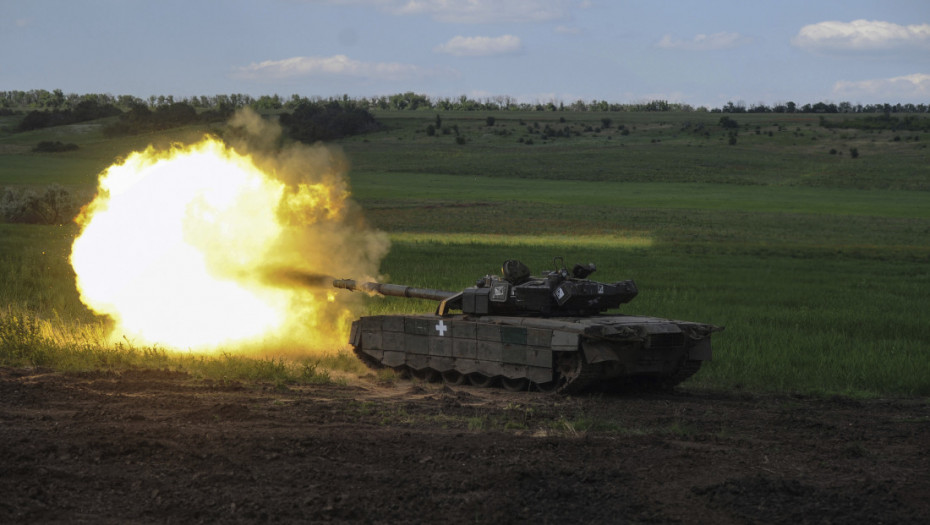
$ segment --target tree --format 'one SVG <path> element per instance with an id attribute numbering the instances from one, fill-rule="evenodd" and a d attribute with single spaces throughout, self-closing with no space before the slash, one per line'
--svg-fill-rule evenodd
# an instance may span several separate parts
<path id="1" fill-rule="evenodd" d="M 822 102 L 818 102 L 811 107 L 811 110 L 816 113 L 837 113 L 837 108 L 835 104 L 829 104 Z"/>
<path id="2" fill-rule="evenodd" d="M 55 109 L 60 109 L 64 105 L 65 101 L 65 95 L 61 89 L 56 89 L 53 91 L 53 95 L 51 99 L 51 106 Z"/>
<path id="3" fill-rule="evenodd" d="M 279 117 L 279 121 L 291 138 L 307 143 L 312 143 L 318 141 L 335 139 L 379 129 L 380 125 L 367 110 L 360 108 L 342 108 L 336 100 L 328 104 L 303 101 L 295 108 L 292 114 L 283 113 Z"/>
<path id="4" fill-rule="evenodd" d="M 719 124 L 722 128 L 727 129 L 736 129 L 740 126 L 737 121 L 727 116 L 724 116 L 719 119 Z"/>
<path id="5" fill-rule="evenodd" d="M 283 105 L 279 96 L 276 94 L 272 96 L 264 95 L 258 98 L 252 105 L 255 110 L 276 110 L 281 109 Z"/>
<path id="6" fill-rule="evenodd" d="M 746 110 L 744 101 L 739 101 L 735 104 L 731 101 L 724 106 L 723 111 L 729 113 L 744 113 Z"/>
<path id="7" fill-rule="evenodd" d="M 178 102 L 174 102 L 169 104 L 158 107 L 155 112 L 155 118 L 163 127 L 169 127 L 183 125 L 197 121 L 196 110 L 189 104 Z"/>

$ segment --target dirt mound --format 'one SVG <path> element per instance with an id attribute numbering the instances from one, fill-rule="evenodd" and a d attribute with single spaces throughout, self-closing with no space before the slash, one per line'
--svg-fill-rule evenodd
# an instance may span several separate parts
<path id="1" fill-rule="evenodd" d="M 270 385 L 216 384 L 165 371 L 75 374 L 0 368 L 0 523 L 238 522 L 489 523 L 495 522 L 802 523 L 916 522 L 930 514 L 930 454 L 930 407 L 926 400 L 872 401 L 748 395 L 682 390 L 669 394 L 599 394 L 572 398 L 402 381 L 392 385 L 361 378 L 348 384 L 276 388 Z"/>

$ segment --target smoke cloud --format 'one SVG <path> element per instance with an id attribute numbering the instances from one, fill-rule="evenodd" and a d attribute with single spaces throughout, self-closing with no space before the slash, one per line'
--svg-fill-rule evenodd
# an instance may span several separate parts
<path id="1" fill-rule="evenodd" d="M 331 289 L 331 275 L 377 281 L 380 262 L 390 248 L 387 235 L 368 226 L 359 206 L 351 200 L 347 175 L 350 164 L 339 147 L 284 142 L 281 127 L 246 109 L 234 115 L 222 142 L 208 136 L 199 144 L 167 151 L 148 150 L 130 155 L 123 164 L 112 166 L 101 175 L 98 196 L 82 214 L 83 231 L 72 246 L 72 259 L 82 300 L 92 309 L 115 319 L 114 339 L 125 337 L 143 344 L 197 351 L 243 351 L 262 354 L 302 354 L 344 346 L 351 321 L 361 312 L 361 296 Z"/>

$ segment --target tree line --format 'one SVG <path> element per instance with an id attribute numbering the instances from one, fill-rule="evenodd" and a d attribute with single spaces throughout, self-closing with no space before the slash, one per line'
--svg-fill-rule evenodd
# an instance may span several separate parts
<path id="1" fill-rule="evenodd" d="M 820 126 L 827 128 L 875 130 L 882 130 L 889 129 L 893 130 L 930 132 L 930 119 L 917 117 L 913 115 L 904 115 L 903 117 L 893 116 L 889 113 L 884 113 L 880 115 L 870 116 L 861 116 L 856 118 L 839 120 L 828 120 L 822 116 L 820 118 Z"/>
<path id="2" fill-rule="evenodd" d="M 113 102 L 105 98 L 85 97 L 76 102 L 73 109 L 57 105 L 53 108 L 44 110 L 35 109 L 28 111 L 15 128 L 19 132 L 77 123 L 109 117 L 119 117 L 102 127 L 104 135 L 110 137 L 148 133 L 187 125 L 226 121 L 238 107 L 242 107 L 246 100 L 223 99 L 211 109 L 199 110 L 189 101 L 167 100 L 153 107 L 139 100 L 128 101 L 129 108 L 124 111 Z M 367 109 L 333 100 L 327 101 L 312 101 L 308 99 L 300 99 L 287 106 L 293 111 L 278 111 L 278 119 L 285 131 L 292 139 L 308 143 L 337 139 L 356 134 L 379 130 L 381 126 Z M 50 143 L 40 143 L 36 150 L 47 152 L 68 151 L 69 145 Z"/>
<path id="3" fill-rule="evenodd" d="M 129 95 L 93 94 L 65 94 L 59 89 L 49 91 L 40 89 L 25 91 L 0 91 L 0 114 L 11 114 L 16 111 L 41 110 L 73 110 L 83 103 L 93 101 L 99 106 L 111 105 L 126 111 L 134 107 L 145 106 L 151 110 L 180 103 L 202 110 L 230 111 L 248 106 L 259 111 L 292 111 L 302 104 L 335 105 L 348 110 L 417 111 L 535 111 L 610 112 L 690 112 L 694 111 L 732 113 L 929 113 L 929 104 L 863 104 L 823 102 L 800 104 L 791 101 L 769 105 L 762 103 L 748 105 L 741 101 L 727 103 L 718 108 L 694 107 L 688 104 L 656 100 L 633 103 L 616 103 L 600 100 L 566 102 L 555 100 L 531 103 L 521 102 L 510 96 L 498 96 L 475 99 L 462 95 L 458 97 L 435 97 L 409 92 L 381 96 L 352 98 L 347 95 L 339 97 L 306 97 L 295 94 L 285 98 L 277 94 L 256 97 L 246 94 L 225 94 L 184 97 L 153 95 L 145 99 Z"/>

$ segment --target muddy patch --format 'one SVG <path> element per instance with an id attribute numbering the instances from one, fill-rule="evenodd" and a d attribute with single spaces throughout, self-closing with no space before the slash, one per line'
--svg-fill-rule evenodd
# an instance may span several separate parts
<path id="1" fill-rule="evenodd" d="M 926 400 L 855 400 L 753 395 L 682 390 L 659 394 L 603 393 L 588 396 L 564 397 L 404 381 L 389 384 L 353 378 L 347 384 L 281 387 L 257 384 L 218 385 L 166 371 L 71 375 L 0 368 L 0 523 L 90 522 L 227 522 L 498 523 L 502 522 L 795 523 L 919 522 L 930 513 L 930 454 L 930 409 Z"/>

